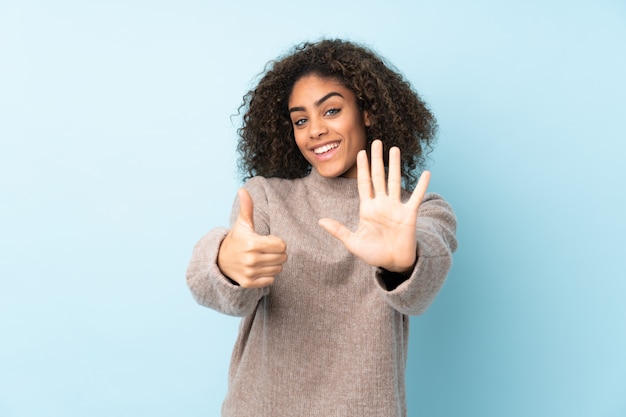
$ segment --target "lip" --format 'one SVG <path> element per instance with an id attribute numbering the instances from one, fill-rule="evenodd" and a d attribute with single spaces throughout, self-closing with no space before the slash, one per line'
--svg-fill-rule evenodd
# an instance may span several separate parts
<path id="1" fill-rule="evenodd" d="M 341 145 L 341 141 L 335 140 L 337 141 L 329 141 L 315 146 L 311 148 L 311 152 L 312 152 L 314 157 L 319 161 L 325 161 L 333 158 L 339 149 Z M 315 150 L 323 147 L 329 145 L 333 145 L 331 144 L 336 144 L 337 146 L 323 153 L 319 154 L 315 153 Z"/>

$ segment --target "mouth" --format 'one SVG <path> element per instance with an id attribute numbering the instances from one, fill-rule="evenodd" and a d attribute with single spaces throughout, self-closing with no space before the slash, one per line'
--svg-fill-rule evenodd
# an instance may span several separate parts
<path id="1" fill-rule="evenodd" d="M 318 147 L 314 148 L 313 151 L 316 155 L 320 156 L 332 151 L 338 147 L 339 147 L 339 142 L 331 142 L 333 143 L 328 143 Z"/>

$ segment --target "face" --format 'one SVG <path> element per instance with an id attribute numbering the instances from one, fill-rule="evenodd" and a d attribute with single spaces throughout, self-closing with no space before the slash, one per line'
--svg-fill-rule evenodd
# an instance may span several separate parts
<path id="1" fill-rule="evenodd" d="M 314 75 L 309 75 L 299 79 L 295 84 L 289 100 L 289 110 L 297 146 L 306 159 L 319 174 L 325 177 L 335 177 L 342 176 L 356 179 L 356 159 L 358 152 L 366 148 L 366 126 L 370 125 L 367 112 L 359 109 L 354 93 L 335 80 L 324 78 Z"/>

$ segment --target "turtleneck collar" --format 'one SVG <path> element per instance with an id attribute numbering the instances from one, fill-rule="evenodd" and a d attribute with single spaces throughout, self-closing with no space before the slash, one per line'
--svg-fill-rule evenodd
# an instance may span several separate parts
<path id="1" fill-rule="evenodd" d="M 321 176 L 313 167 L 310 173 L 304 180 L 306 183 L 328 194 L 349 199 L 354 198 L 359 198 L 357 182 L 357 178 L 333 177 L 329 178 Z"/>

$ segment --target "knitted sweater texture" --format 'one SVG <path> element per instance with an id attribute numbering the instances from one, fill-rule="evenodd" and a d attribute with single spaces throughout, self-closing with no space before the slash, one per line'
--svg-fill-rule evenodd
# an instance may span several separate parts
<path id="1" fill-rule="evenodd" d="M 409 315 L 421 314 L 432 301 L 442 285 L 451 265 L 452 256 L 457 244 L 455 236 L 456 220 L 451 207 L 437 194 L 427 194 L 419 210 L 417 226 L 418 260 L 410 277 L 398 285 L 391 285 L 392 275 L 365 263 L 348 252 L 342 243 L 326 233 L 317 223 L 321 217 L 333 218 L 355 231 L 359 221 L 359 198 L 355 179 L 322 177 L 314 169 L 308 177 L 293 180 L 254 177 L 245 186 L 254 201 L 254 227 L 258 234 L 278 236 L 286 242 L 288 259 L 273 285 L 260 289 L 241 288 L 221 273 L 216 262 L 220 243 L 228 232 L 226 228 L 214 228 L 196 244 L 187 272 L 187 282 L 196 301 L 221 313 L 243 317 L 230 363 L 228 390 L 222 409 L 223 417 L 284 417 L 307 416 L 334 417 L 406 417 L 405 371 L 408 346 Z M 231 224 L 238 216 L 240 202 L 234 201 Z"/>

